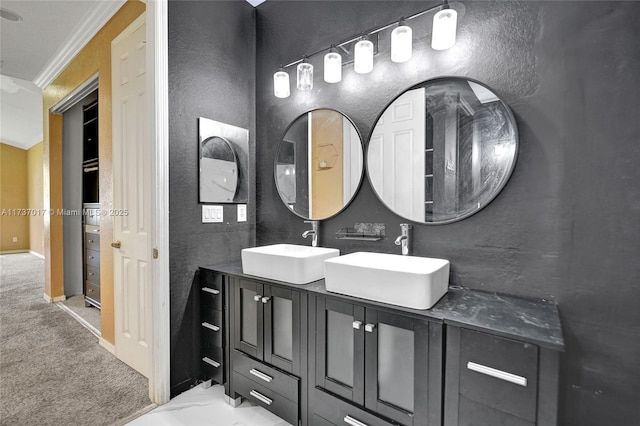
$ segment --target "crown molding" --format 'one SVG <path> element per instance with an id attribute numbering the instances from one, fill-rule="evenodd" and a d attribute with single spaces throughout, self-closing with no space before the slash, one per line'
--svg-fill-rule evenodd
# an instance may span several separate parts
<path id="1" fill-rule="evenodd" d="M 126 0 L 110 0 L 95 2 L 95 7 L 84 17 L 83 21 L 71 35 L 66 40 L 61 47 L 33 81 L 39 87 L 43 89 L 55 79 L 81 50 L 126 2 Z"/>

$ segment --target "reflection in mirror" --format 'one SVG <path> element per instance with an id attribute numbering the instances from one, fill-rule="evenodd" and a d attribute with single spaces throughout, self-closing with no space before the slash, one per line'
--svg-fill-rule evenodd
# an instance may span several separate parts
<path id="1" fill-rule="evenodd" d="M 512 173 L 517 155 L 517 130 L 515 120 L 508 106 L 488 88 L 480 83 L 460 78 L 443 78 L 425 82 L 406 91 L 392 102 L 380 116 L 372 133 L 367 154 L 367 166 L 369 178 L 376 194 L 390 209 L 404 218 L 429 224 L 448 223 L 468 217 L 486 206 L 502 189 Z"/>
<path id="2" fill-rule="evenodd" d="M 283 202 L 289 209 L 302 218 L 314 220 L 326 219 L 336 214 L 346 207 L 354 196 L 360 184 L 363 170 L 363 151 L 360 137 L 354 125 L 347 117 L 336 111 L 328 109 L 318 109 L 306 113 L 297 118 L 291 123 L 278 147 L 274 167 L 274 174 L 278 191 Z"/>
<path id="3" fill-rule="evenodd" d="M 207 138 L 201 142 L 200 171 L 200 202 L 229 202 L 233 201 L 235 196 L 238 182 L 238 167 L 234 150 L 228 140 L 219 136 L 213 136 Z"/>

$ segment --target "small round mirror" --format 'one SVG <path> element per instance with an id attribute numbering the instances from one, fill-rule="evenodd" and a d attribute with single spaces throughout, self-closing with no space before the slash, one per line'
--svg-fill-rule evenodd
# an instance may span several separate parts
<path id="1" fill-rule="evenodd" d="M 284 204 L 297 215 L 305 219 L 316 220 L 326 219 L 335 215 L 345 208 L 352 200 L 361 182 L 363 170 L 363 153 L 360 135 L 350 119 L 337 111 L 329 109 L 316 109 L 303 114 L 294 120 L 287 129 L 283 138 L 278 147 L 274 167 L 274 175 L 278 192 Z"/>
<path id="2" fill-rule="evenodd" d="M 518 149 L 518 134 L 515 119 L 507 104 L 485 85 L 468 79 L 449 77 L 427 81 L 409 89 L 395 99 L 381 114 L 372 132 L 367 153 L 367 167 L 369 179 L 376 194 L 387 207 L 403 218 L 427 224 L 440 224 L 458 221 L 479 211 L 497 196 L 508 180 L 514 168 Z"/>
<path id="3" fill-rule="evenodd" d="M 233 202 L 238 184 L 238 168 L 236 155 L 229 141 L 223 137 L 217 136 L 205 138 L 201 143 L 200 172 L 200 202 Z"/>

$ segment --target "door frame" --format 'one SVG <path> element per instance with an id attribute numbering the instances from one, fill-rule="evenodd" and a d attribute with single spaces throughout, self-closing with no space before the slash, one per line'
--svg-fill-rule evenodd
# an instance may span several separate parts
<path id="1" fill-rule="evenodd" d="M 169 263 L 169 140 L 168 115 L 168 0 L 146 1 L 147 70 L 152 63 L 153 68 L 148 74 L 147 86 L 149 95 L 148 122 L 148 136 L 147 140 L 151 161 L 151 178 L 150 182 L 151 194 L 151 245 L 157 252 L 157 259 L 151 262 L 151 292 L 152 326 L 151 371 L 149 379 L 149 396 L 152 402 L 159 405 L 170 401 L 170 309 L 169 304 L 170 286 Z"/>

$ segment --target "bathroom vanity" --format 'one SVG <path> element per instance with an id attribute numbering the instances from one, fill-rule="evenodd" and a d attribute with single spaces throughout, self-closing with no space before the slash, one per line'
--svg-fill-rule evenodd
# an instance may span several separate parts
<path id="1" fill-rule="evenodd" d="M 225 296 L 219 303 L 221 331 L 219 368 L 213 371 L 203 362 L 203 379 L 213 377 L 216 382 L 224 382 L 228 402 L 233 405 L 245 398 L 269 410 L 293 425 L 479 425 L 556 426 L 559 357 L 564 347 L 557 306 L 553 302 L 453 288 L 430 310 L 418 310 L 327 292 L 324 279 L 301 285 L 245 275 L 239 262 L 200 267 L 200 281 L 215 284 Z M 209 356 L 207 350 L 218 337 L 202 334 L 202 358 Z M 202 299 L 202 313 L 209 312 L 206 300 Z"/>

